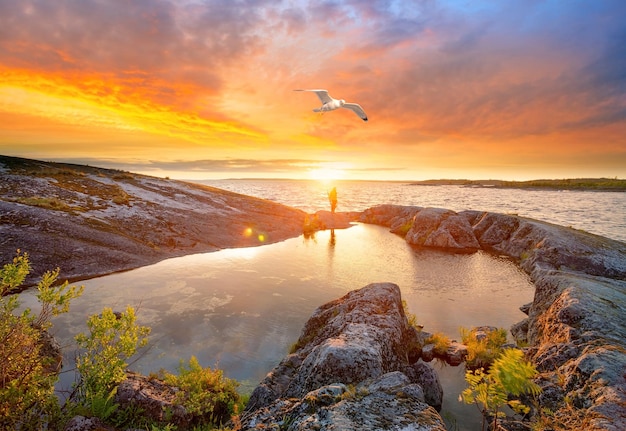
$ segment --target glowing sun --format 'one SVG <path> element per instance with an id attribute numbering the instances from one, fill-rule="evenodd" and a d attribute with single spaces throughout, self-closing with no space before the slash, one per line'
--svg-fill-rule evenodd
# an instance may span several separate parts
<path id="1" fill-rule="evenodd" d="M 345 177 L 345 173 L 343 170 L 334 168 L 321 168 L 317 169 L 313 169 L 309 171 L 309 177 L 315 180 L 327 182 L 335 180 L 343 179 Z"/>

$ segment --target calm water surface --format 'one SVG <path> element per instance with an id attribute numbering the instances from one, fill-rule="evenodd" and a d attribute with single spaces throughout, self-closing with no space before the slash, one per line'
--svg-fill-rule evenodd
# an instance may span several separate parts
<path id="1" fill-rule="evenodd" d="M 534 290 L 526 275 L 509 261 L 483 253 L 457 255 L 425 250 L 414 250 L 402 239 L 377 226 L 358 224 L 348 229 L 318 232 L 313 239 L 295 238 L 279 243 L 255 248 L 233 249 L 172 259 L 147 267 L 86 281 L 84 295 L 73 303 L 71 313 L 56 318 L 54 324 L 57 338 L 67 347 L 68 357 L 65 363 L 72 363 L 74 335 L 85 330 L 86 316 L 100 312 L 105 305 L 121 311 L 129 304 L 137 308 L 139 324 L 152 327 L 150 347 L 131 368 L 146 373 L 164 368 L 174 371 L 181 360 L 195 355 L 204 366 L 218 366 L 230 377 L 243 381 L 244 390 L 251 390 L 286 354 L 291 344 L 296 341 L 304 324 L 315 308 L 328 301 L 373 282 L 388 281 L 399 285 L 410 310 L 430 333 L 440 331 L 454 338 L 459 338 L 459 328 L 487 324 L 506 328 L 525 317 L 517 307 L 532 300 Z M 464 387 L 463 367 L 447 367 L 439 370 L 445 390 L 444 414 L 462 418 L 458 423 L 460 431 L 478 429 L 481 421 L 474 407 L 461 405 L 456 399 Z M 32 293 L 23 294 L 25 305 L 36 308 Z M 60 386 L 69 387 L 74 376 L 70 373 L 64 376 Z"/>
<path id="2" fill-rule="evenodd" d="M 73 303 L 71 312 L 54 320 L 56 336 L 66 347 L 66 364 L 73 364 L 74 347 L 73 336 L 86 330 L 85 322 L 88 315 L 99 313 L 105 306 L 122 311 L 128 304 L 138 309 L 138 323 L 152 327 L 149 348 L 131 368 L 146 373 L 163 368 L 174 371 L 181 361 L 195 355 L 203 366 L 215 366 L 224 370 L 227 376 L 243 382 L 243 391 L 250 391 L 285 355 L 314 309 L 328 301 L 373 282 L 393 282 L 399 285 L 410 310 L 429 332 L 442 332 L 453 338 L 459 338 L 459 328 L 486 324 L 506 328 L 525 317 L 517 308 L 532 300 L 534 289 L 527 276 L 508 260 L 481 253 L 459 255 L 412 248 L 402 239 L 377 226 L 358 224 L 346 230 L 318 232 L 313 239 L 295 238 L 280 243 L 253 248 L 235 249 L 170 259 L 151 266 L 86 281 L 84 295 Z M 626 193 L 572 192 L 481 189 L 447 186 L 430 187 L 380 182 L 339 182 L 339 211 L 362 210 L 381 203 L 443 207 L 458 211 L 472 209 L 514 213 L 584 230 L 626 241 Z M 204 182 L 211 185 L 254 196 L 270 199 L 311 212 L 329 207 L 325 192 L 332 186 L 310 181 L 234 180 Z M 480 418 L 475 407 L 460 404 L 456 398 L 464 388 L 463 367 L 441 367 L 436 364 L 445 392 L 443 414 L 453 429 L 468 431 L 480 429 Z M 21 295 L 24 305 L 36 309 L 36 302 L 30 291 Z M 69 387 L 74 378 L 73 373 L 66 373 L 59 386 Z"/>

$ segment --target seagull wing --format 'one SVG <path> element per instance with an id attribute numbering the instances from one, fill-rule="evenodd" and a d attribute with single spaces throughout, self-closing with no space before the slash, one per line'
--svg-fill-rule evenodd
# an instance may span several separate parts
<path id="1" fill-rule="evenodd" d="M 323 89 L 298 89 L 293 91 L 305 91 L 312 92 L 316 93 L 322 104 L 325 104 L 330 102 L 334 99 L 330 96 L 329 97 L 328 91 Z"/>
<path id="2" fill-rule="evenodd" d="M 351 103 L 346 103 L 341 107 L 349 109 L 356 113 L 362 120 L 367 121 L 368 121 L 368 118 L 366 114 L 362 108 L 359 104 Z"/>

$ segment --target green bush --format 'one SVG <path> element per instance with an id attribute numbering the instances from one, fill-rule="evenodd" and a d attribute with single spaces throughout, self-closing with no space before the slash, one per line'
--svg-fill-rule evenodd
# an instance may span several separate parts
<path id="1" fill-rule="evenodd" d="M 53 423 L 61 414 L 57 399 L 54 394 L 54 385 L 58 378 L 58 360 L 47 351 L 50 338 L 46 332 L 51 326 L 50 317 L 68 311 L 71 300 L 81 295 L 84 288 L 69 287 L 67 282 L 55 287 L 59 270 L 45 272 L 37 286 L 37 297 L 42 309 L 36 316 L 28 308 L 20 314 L 16 314 L 19 304 L 17 295 L 9 295 L 23 283 L 31 268 L 27 253 L 22 254 L 18 251 L 12 263 L 4 265 L 0 272 L 0 429 L 42 429 L 46 423 L 50 429 Z"/>
<path id="2" fill-rule="evenodd" d="M 199 417 L 199 423 L 207 423 L 218 426 L 230 420 L 232 415 L 242 408 L 241 399 L 237 391 L 238 383 L 234 380 L 225 378 L 221 370 L 213 370 L 209 367 L 203 368 L 193 355 L 189 361 L 188 366 L 181 362 L 177 376 L 166 371 L 161 372 L 163 380 L 169 384 L 177 387 L 181 390 L 177 394 L 177 402 L 185 407 L 188 412 Z"/>
<path id="3" fill-rule="evenodd" d="M 533 380 L 538 373 L 534 365 L 524 359 L 522 351 L 515 349 L 506 349 L 494 362 L 489 371 L 485 373 L 482 368 L 466 372 L 465 379 L 469 386 L 462 393 L 460 399 L 467 404 L 476 404 L 483 415 L 483 430 L 485 426 L 484 419 L 488 417 L 493 418 L 493 429 L 498 429 L 497 422 L 499 418 L 506 416 L 502 409 L 506 404 L 518 413 L 527 413 L 529 408 L 514 397 L 518 397 L 523 394 L 530 394 L 535 395 L 539 394 L 541 389 Z"/>
<path id="4" fill-rule="evenodd" d="M 80 381 L 78 385 L 78 401 L 83 404 L 88 404 L 93 400 L 101 401 L 108 399 L 119 383 L 126 378 L 127 359 L 134 355 L 138 348 L 146 345 L 150 328 L 137 325 L 134 308 L 129 306 L 124 313 L 115 313 L 109 308 L 104 308 L 101 314 L 90 316 L 87 322 L 89 335 L 81 333 L 76 336 L 77 345 L 85 350 L 77 357 L 76 365 L 80 375 Z"/>

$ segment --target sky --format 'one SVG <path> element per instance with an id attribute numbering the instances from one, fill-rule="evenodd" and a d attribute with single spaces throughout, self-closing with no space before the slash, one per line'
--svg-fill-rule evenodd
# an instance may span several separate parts
<path id="1" fill-rule="evenodd" d="M 45 160 L 86 164 L 183 179 L 255 178 L 335 178 L 385 180 L 459 179 L 626 178 L 626 0 L 415 0 L 411 1 L 377 0 L 289 1 L 267 0 L 0 0 L 0 154 Z M 293 89 L 326 89 L 335 98 L 361 104 L 370 119 L 366 123 L 346 108 L 322 114 L 311 111 L 322 104 L 314 93 L 297 92 Z"/>

